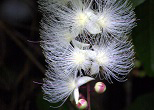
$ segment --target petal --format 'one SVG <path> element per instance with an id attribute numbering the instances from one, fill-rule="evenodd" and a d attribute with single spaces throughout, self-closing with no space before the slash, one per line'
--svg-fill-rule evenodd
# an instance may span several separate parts
<path id="1" fill-rule="evenodd" d="M 88 83 L 90 81 L 94 80 L 94 78 L 88 76 L 84 76 L 79 78 L 78 78 L 76 83 L 78 87 L 79 87 L 84 84 Z"/>
<path id="2" fill-rule="evenodd" d="M 86 25 L 86 29 L 92 34 L 96 34 L 101 33 L 101 29 L 100 26 L 95 23 L 93 23 L 92 21 L 90 22 Z"/>
<path id="3" fill-rule="evenodd" d="M 75 88 L 74 92 L 73 93 L 75 102 L 77 105 L 79 98 L 79 92 L 78 88 Z"/>
<path id="4" fill-rule="evenodd" d="M 99 73 L 99 65 L 95 62 L 93 62 L 91 68 L 91 73 L 89 74 L 93 75 Z"/>
<path id="5" fill-rule="evenodd" d="M 90 45 L 91 44 L 82 43 L 74 39 L 73 38 L 72 42 L 74 46 L 76 46 L 81 49 L 81 48 L 85 47 L 89 47 Z"/>
<path id="6" fill-rule="evenodd" d="M 96 52 L 91 50 L 86 50 L 86 54 L 90 59 L 94 60 L 96 56 Z"/>

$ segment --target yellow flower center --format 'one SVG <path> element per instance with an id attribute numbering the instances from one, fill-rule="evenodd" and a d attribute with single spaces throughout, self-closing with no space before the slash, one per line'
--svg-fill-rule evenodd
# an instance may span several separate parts
<path id="1" fill-rule="evenodd" d="M 98 24 L 103 28 L 107 26 L 108 25 L 108 21 L 107 17 L 101 16 L 98 20 Z"/>
<path id="2" fill-rule="evenodd" d="M 85 56 L 84 52 L 80 51 L 79 52 L 75 52 L 73 56 L 74 62 L 74 63 L 78 65 L 82 64 L 85 60 Z"/>
<path id="3" fill-rule="evenodd" d="M 88 17 L 85 13 L 81 12 L 79 13 L 77 13 L 76 17 L 76 21 L 78 25 L 82 27 L 83 26 L 85 26 L 86 22 L 87 24 L 88 18 Z"/>
<path id="4" fill-rule="evenodd" d="M 100 53 L 102 52 L 98 53 L 97 57 L 96 55 L 96 60 L 99 65 L 102 65 L 107 63 L 109 59 L 108 58 L 106 54 L 104 53 Z"/>

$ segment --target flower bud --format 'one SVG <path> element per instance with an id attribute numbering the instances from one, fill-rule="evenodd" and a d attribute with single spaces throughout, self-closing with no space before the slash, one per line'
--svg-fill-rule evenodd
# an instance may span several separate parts
<path id="1" fill-rule="evenodd" d="M 85 99 L 81 99 L 78 101 L 77 108 L 81 110 L 82 110 L 86 108 L 87 106 L 88 105 L 86 100 Z"/>
<path id="2" fill-rule="evenodd" d="M 96 83 L 94 88 L 96 92 L 100 94 L 104 92 L 105 92 L 106 88 L 106 85 L 102 82 L 98 82 Z"/>

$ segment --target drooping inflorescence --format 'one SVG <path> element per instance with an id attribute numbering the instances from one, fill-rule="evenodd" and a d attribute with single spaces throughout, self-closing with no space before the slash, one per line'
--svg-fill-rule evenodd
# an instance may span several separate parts
<path id="1" fill-rule="evenodd" d="M 81 76 L 77 77 L 76 74 L 72 73 L 72 74 L 67 75 L 67 77 L 64 75 L 66 75 L 63 71 L 55 69 L 54 69 L 51 67 L 49 67 L 48 71 L 46 73 L 46 78 L 44 78 L 44 83 L 42 87 L 42 88 L 45 94 L 44 97 L 44 99 L 52 103 L 56 103 L 62 101 L 62 105 L 65 102 L 68 97 L 72 94 L 76 104 L 78 103 L 79 97 L 79 92 L 78 88 L 82 85 L 90 81 L 94 80 L 95 79 L 87 76 Z"/>
<path id="2" fill-rule="evenodd" d="M 131 3 L 127 0 L 39 0 L 39 8 L 43 15 L 43 17 L 40 24 L 41 24 L 40 35 L 42 39 L 41 46 L 42 46 L 44 55 L 48 64 L 48 68 L 46 74 L 46 78 L 44 78 L 44 83 L 42 87 L 44 94 L 44 99 L 52 103 L 56 103 L 62 101 L 62 105 L 70 95 L 72 97 L 76 104 L 78 104 L 79 98 L 79 87 L 90 81 L 94 80 L 94 77 L 98 75 L 101 76 L 110 82 L 112 82 L 112 77 L 118 81 L 125 81 L 128 74 L 132 69 L 134 65 L 134 53 L 133 46 L 129 38 L 132 28 L 136 26 L 135 19 L 136 21 L 135 15 Z"/>

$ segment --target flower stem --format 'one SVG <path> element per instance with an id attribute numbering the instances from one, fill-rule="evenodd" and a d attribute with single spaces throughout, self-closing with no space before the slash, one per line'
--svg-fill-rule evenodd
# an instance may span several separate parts
<path id="1" fill-rule="evenodd" d="M 88 106 L 88 110 L 91 110 L 90 101 L 90 84 L 88 82 L 87 87 L 87 96 Z"/>

